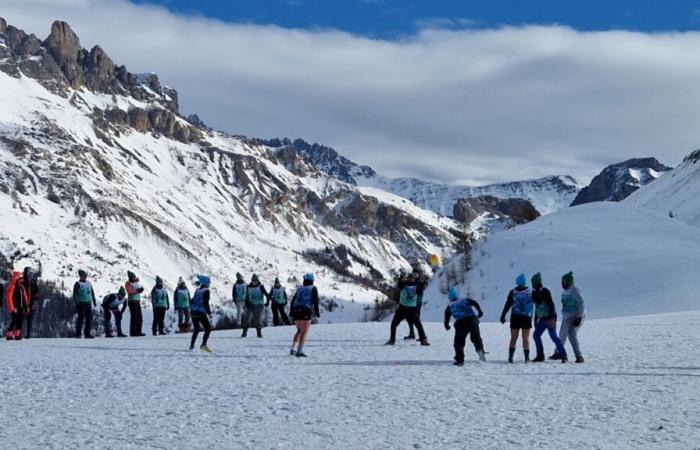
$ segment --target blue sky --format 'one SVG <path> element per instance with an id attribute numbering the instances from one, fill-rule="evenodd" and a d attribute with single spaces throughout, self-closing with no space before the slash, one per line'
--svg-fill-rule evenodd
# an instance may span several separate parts
<path id="1" fill-rule="evenodd" d="M 380 38 L 391 39 L 412 34 L 421 26 L 427 23 L 452 27 L 491 28 L 506 25 L 545 24 L 564 24 L 581 31 L 619 29 L 643 31 L 696 30 L 700 28 L 700 1 L 680 0 L 486 0 L 479 1 L 459 0 L 247 0 L 137 0 L 136 3 L 157 4 L 186 15 L 199 14 L 229 22 L 243 22 L 261 24 L 273 24 L 288 28 L 335 28 L 354 33 Z"/>
<path id="2" fill-rule="evenodd" d="M 164 83 L 178 89 L 182 114 L 196 113 L 213 128 L 256 138 L 296 137 L 334 147 L 344 155 L 383 174 L 477 184 L 535 178 L 555 174 L 571 174 L 585 182 L 609 164 L 636 157 L 655 156 L 668 165 L 675 165 L 700 144 L 700 1 L 590 0 L 583 1 L 507 0 L 474 1 L 322 0 L 189 1 L 173 0 L 0 0 L 0 13 L 8 22 L 44 38 L 56 18 L 69 22 L 86 48 L 99 43 L 117 64 L 124 64 L 132 73 L 156 72 Z"/>

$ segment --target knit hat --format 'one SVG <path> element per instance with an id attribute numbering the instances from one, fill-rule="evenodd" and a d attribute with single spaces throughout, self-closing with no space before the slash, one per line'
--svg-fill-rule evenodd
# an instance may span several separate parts
<path id="1" fill-rule="evenodd" d="M 313 273 L 307 273 L 303 275 L 303 280 L 305 281 L 309 281 L 313 282 L 315 279 L 315 277 Z"/>
<path id="2" fill-rule="evenodd" d="M 257 274 L 253 274 L 251 278 L 251 282 L 255 282 L 259 281 L 259 278 Z"/>
<path id="3" fill-rule="evenodd" d="M 210 277 L 205 275 L 198 275 L 198 280 L 201 287 L 208 287 L 210 284 Z"/>
<path id="4" fill-rule="evenodd" d="M 184 277 L 179 277 L 178 282 L 178 286 L 182 286 L 186 285 L 186 283 L 184 279 L 182 278 Z"/>
<path id="5" fill-rule="evenodd" d="M 127 293 L 124 287 L 120 287 L 117 294 L 118 294 L 118 296 L 122 297 L 122 298 L 126 296 Z"/>
<path id="6" fill-rule="evenodd" d="M 531 281 L 533 286 L 539 286 L 543 284 L 542 281 L 542 277 L 541 273 L 538 272 L 532 276 Z"/>
<path id="7" fill-rule="evenodd" d="M 569 285 L 573 285 L 574 283 L 574 276 L 572 271 L 569 271 L 569 272 L 562 276 L 562 282 L 564 282 L 568 284 Z"/>
<path id="8" fill-rule="evenodd" d="M 453 287 L 451 287 L 448 292 L 448 297 L 450 301 L 454 301 L 458 299 L 459 297 L 457 289 Z"/>
<path id="9" fill-rule="evenodd" d="M 243 280 L 243 275 L 239 272 L 236 273 L 236 278 L 239 280 Z"/>
<path id="10" fill-rule="evenodd" d="M 161 277 L 160 276 L 156 276 L 156 285 L 162 285 L 163 283 L 163 281 Z"/>
<path id="11" fill-rule="evenodd" d="M 128 280 L 132 282 L 136 280 L 136 278 L 137 278 L 135 273 L 131 271 L 129 271 L 127 272 L 128 278 Z"/>
<path id="12" fill-rule="evenodd" d="M 524 287 L 527 285 L 526 278 L 524 274 L 520 274 L 516 279 L 516 285 L 519 287 Z"/>
<path id="13" fill-rule="evenodd" d="M 278 277 L 276 277 L 274 281 L 274 284 L 280 284 L 280 281 Z"/>
<path id="14" fill-rule="evenodd" d="M 87 278 L 88 274 L 85 270 L 81 269 L 78 271 L 79 278 Z"/>

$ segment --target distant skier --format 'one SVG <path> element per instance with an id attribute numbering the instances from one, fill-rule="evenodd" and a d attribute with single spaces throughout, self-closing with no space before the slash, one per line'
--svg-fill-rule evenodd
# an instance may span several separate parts
<path id="1" fill-rule="evenodd" d="M 29 302 L 29 295 L 24 286 L 22 272 L 13 272 L 6 286 L 5 295 L 5 299 L 8 313 L 10 314 L 11 320 L 10 324 L 6 333 L 6 340 L 22 340 L 22 328 L 24 316 L 28 314 Z"/>
<path id="2" fill-rule="evenodd" d="M 420 321 L 421 309 L 422 311 L 424 291 L 427 284 L 427 279 L 424 275 L 420 270 L 420 268 L 416 268 L 414 271 L 416 281 L 418 297 L 417 302 L 417 317 Z M 413 322 L 408 321 L 409 331 L 409 335 L 404 337 L 405 340 L 411 340 L 416 339 Z"/>
<path id="3" fill-rule="evenodd" d="M 584 359 L 580 350 L 578 338 L 578 332 L 585 319 L 585 309 L 584 300 L 580 288 L 574 282 L 574 277 L 573 272 L 569 272 L 562 277 L 562 285 L 563 291 L 561 296 L 562 308 L 562 323 L 560 328 L 559 337 L 563 346 L 565 346 L 567 339 L 570 339 L 573 350 L 576 357 L 575 363 L 583 363 Z M 566 354 L 556 351 L 549 359 L 560 359 Z"/>
<path id="4" fill-rule="evenodd" d="M 190 304 L 191 298 L 189 290 L 184 279 L 181 276 L 178 281 L 178 285 L 174 293 L 173 299 L 174 305 L 178 315 L 178 329 L 180 333 L 184 333 L 188 332 L 190 320 Z"/>
<path id="5" fill-rule="evenodd" d="M 320 317 L 319 304 L 319 296 L 318 291 L 314 284 L 315 277 L 312 273 L 308 273 L 303 276 L 303 285 L 298 287 L 292 299 L 290 311 L 293 320 L 297 330 L 294 336 L 290 354 L 297 357 L 304 357 L 308 356 L 303 352 L 308 335 L 313 317 Z"/>
<path id="6" fill-rule="evenodd" d="M 535 329 L 533 335 L 537 350 L 537 354 L 532 362 L 543 362 L 545 359 L 544 350 L 541 337 L 545 330 L 548 331 L 550 337 L 560 355 L 562 355 L 562 363 L 567 361 L 566 352 L 557 334 L 556 329 L 557 314 L 551 293 L 547 288 L 543 286 L 541 273 L 536 273 L 531 279 L 533 290 L 533 301 L 536 306 L 535 311 Z"/>
<path id="7" fill-rule="evenodd" d="M 245 308 L 245 304 L 247 297 L 247 285 L 244 280 L 243 276 L 240 272 L 236 274 L 236 280 L 233 286 L 232 291 L 232 298 L 237 310 L 237 316 L 238 324 L 242 329 L 243 325 L 243 319 Z"/>
<path id="8" fill-rule="evenodd" d="M 533 306 L 532 290 L 527 285 L 525 274 L 520 274 L 516 280 L 516 287 L 509 292 L 508 296 L 501 315 L 500 321 L 503 325 L 506 321 L 506 315 L 508 311 L 512 307 L 510 322 L 511 337 L 510 341 L 508 362 L 513 364 L 513 358 L 515 351 L 519 333 L 522 333 L 524 354 L 526 363 L 530 361 L 529 354 L 529 337 L 532 326 Z"/>
<path id="9" fill-rule="evenodd" d="M 142 326 L 143 320 L 141 304 L 141 296 L 145 289 L 141 284 L 139 279 L 134 272 L 128 271 L 128 280 L 125 287 L 128 297 L 128 305 L 130 316 L 130 336 L 135 337 L 146 335 L 142 332 Z"/>
<path id="10" fill-rule="evenodd" d="M 190 350 L 194 350 L 198 335 L 202 328 L 204 329 L 203 341 L 199 349 L 205 352 L 213 352 L 207 345 L 211 330 L 210 288 L 210 277 L 201 275 L 198 277 L 199 285 L 194 294 L 190 305 L 191 311 L 191 317 L 194 329 L 191 340 Z"/>
<path id="11" fill-rule="evenodd" d="M 75 284 L 73 290 L 73 299 L 76 305 L 77 314 L 76 327 L 76 337 L 81 339 L 81 332 L 85 339 L 90 339 L 94 338 L 91 331 L 93 308 L 97 306 L 96 298 L 92 284 L 87 280 L 88 276 L 87 272 L 82 269 L 78 271 L 79 279 Z"/>
<path id="12" fill-rule="evenodd" d="M 391 325 L 391 332 L 389 341 L 386 342 L 386 345 L 395 345 L 396 331 L 399 324 L 404 320 L 406 320 L 414 325 L 418 331 L 419 339 L 422 346 L 429 346 L 430 344 L 427 339 L 421 322 L 419 317 L 418 304 L 418 299 L 422 292 L 419 292 L 419 286 L 417 282 L 415 274 L 412 273 L 407 276 L 406 281 L 399 295 L 399 306 L 394 315 Z"/>
<path id="13" fill-rule="evenodd" d="M 34 307 L 39 295 L 38 280 L 39 274 L 35 272 L 29 267 L 25 267 L 23 273 L 23 286 L 28 298 L 28 307 L 26 311 L 26 325 L 25 338 L 27 339 L 31 338 L 31 334 L 33 318 Z"/>
<path id="14" fill-rule="evenodd" d="M 105 337 L 109 338 L 114 337 L 111 327 L 111 316 L 114 315 L 117 333 L 117 337 L 126 337 L 122 330 L 121 323 L 123 314 L 127 307 L 126 298 L 126 291 L 124 287 L 120 287 L 117 293 L 112 293 L 105 296 L 102 302 L 104 321 Z"/>
<path id="15" fill-rule="evenodd" d="M 287 294 L 285 288 L 281 286 L 279 278 L 275 278 L 274 285 L 271 290 L 270 295 L 272 299 L 271 306 L 272 306 L 273 322 L 274 326 L 287 325 L 292 325 L 286 313 L 285 308 L 288 302 Z"/>
<path id="16" fill-rule="evenodd" d="M 243 330 L 242 337 L 246 337 L 252 321 L 252 326 L 256 328 L 258 338 L 262 338 L 262 324 L 264 308 L 269 306 L 270 301 L 270 297 L 264 286 L 260 282 L 257 274 L 253 274 L 250 283 L 247 287 L 247 294 L 243 319 Z"/>
<path id="17" fill-rule="evenodd" d="M 170 307 L 169 295 L 160 276 L 156 276 L 156 284 L 152 290 L 150 295 L 153 311 L 153 315 L 152 332 L 153 336 L 160 335 L 166 335 L 165 328 L 165 316 Z"/>
<path id="18" fill-rule="evenodd" d="M 455 351 L 454 364 L 461 367 L 464 363 L 464 349 L 467 336 L 469 335 L 481 362 L 486 360 L 479 328 L 479 319 L 484 315 L 477 301 L 467 298 L 460 299 L 457 291 L 454 287 L 449 289 L 448 296 L 450 302 L 446 308 L 444 314 L 444 326 L 446 330 L 450 330 L 450 319 L 455 318 L 454 329 L 455 327 L 454 346 Z"/>

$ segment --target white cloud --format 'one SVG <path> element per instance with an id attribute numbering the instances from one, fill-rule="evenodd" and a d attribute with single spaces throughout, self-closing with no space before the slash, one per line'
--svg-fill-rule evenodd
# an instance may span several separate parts
<path id="1" fill-rule="evenodd" d="M 229 24 L 204 18 L 175 15 L 160 7 L 134 5 L 121 0 L 0 0 L 0 12 L 9 22 L 43 38 L 55 18 L 69 21 L 86 47 L 98 43 L 118 62 L 134 72 L 154 71 L 180 92 L 183 111 L 196 112 L 208 123 L 220 129 L 259 137 L 296 136 L 336 147 L 347 156 L 387 174 L 424 176 L 446 180 L 500 181 L 560 173 L 589 177 L 606 165 L 629 157 L 654 155 L 673 165 L 700 143 L 700 33 L 649 34 L 626 32 L 579 32 L 560 26 L 465 30 L 425 29 L 414 36 L 396 41 L 376 40 L 332 30 L 310 31 L 246 24 Z"/>

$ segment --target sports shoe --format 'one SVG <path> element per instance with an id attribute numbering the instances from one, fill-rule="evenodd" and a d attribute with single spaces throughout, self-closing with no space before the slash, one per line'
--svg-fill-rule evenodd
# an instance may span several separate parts
<path id="1" fill-rule="evenodd" d="M 464 361 L 456 361 L 452 364 L 455 366 L 464 366 Z"/>
<path id="2" fill-rule="evenodd" d="M 302 352 L 296 352 L 296 357 L 307 357 L 307 355 Z"/>
<path id="3" fill-rule="evenodd" d="M 584 359 L 583 356 L 577 356 L 575 362 L 576 363 L 584 363 Z"/>
<path id="4" fill-rule="evenodd" d="M 483 362 L 487 361 L 486 360 L 485 354 L 483 350 L 479 350 L 477 353 L 480 361 Z"/>
<path id="5" fill-rule="evenodd" d="M 551 360 L 559 360 L 561 359 L 561 355 L 557 352 L 556 351 L 548 358 Z"/>
<path id="6" fill-rule="evenodd" d="M 108 338 L 112 338 L 115 336 L 112 334 L 106 334 L 105 337 Z"/>
<path id="7" fill-rule="evenodd" d="M 404 340 L 411 340 L 416 339 L 416 336 L 412 334 L 410 334 L 406 336 L 405 335 Z"/>
<path id="8" fill-rule="evenodd" d="M 428 341 L 427 339 L 424 339 L 420 341 L 420 345 L 423 346 L 429 346 L 431 345 Z"/>
<path id="9" fill-rule="evenodd" d="M 539 354 L 531 361 L 534 362 L 544 362 L 545 360 L 545 358 L 543 354 Z"/>
<path id="10" fill-rule="evenodd" d="M 293 349 L 290 350 L 290 355 L 293 356 L 295 356 L 296 355 L 296 351 Z"/>
<path id="11" fill-rule="evenodd" d="M 247 337 L 247 329 L 243 329 L 245 330 L 243 331 L 241 337 L 243 338 Z"/>
<path id="12" fill-rule="evenodd" d="M 394 346 L 395 345 L 395 341 L 392 339 L 391 339 L 388 341 L 383 345 L 387 345 Z"/>
<path id="13" fill-rule="evenodd" d="M 204 352 L 210 353 L 214 352 L 208 346 L 204 345 L 202 345 L 201 347 L 200 345 L 200 350 Z"/>

